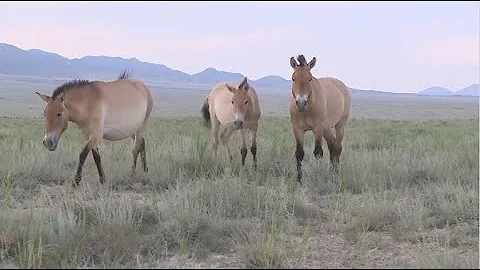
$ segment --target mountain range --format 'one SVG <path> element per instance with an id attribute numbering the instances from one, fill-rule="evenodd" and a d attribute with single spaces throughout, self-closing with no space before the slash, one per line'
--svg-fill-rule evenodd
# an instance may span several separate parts
<path id="1" fill-rule="evenodd" d="M 451 96 L 455 95 L 460 96 L 479 96 L 480 90 L 480 85 L 478 84 L 473 84 L 469 86 L 462 89 L 458 91 L 453 91 L 449 89 L 441 87 L 435 86 L 437 87 L 431 87 L 425 90 L 419 92 L 416 94 L 425 95 L 432 95 L 439 96 L 437 95 L 447 96 Z"/>
<path id="2" fill-rule="evenodd" d="M 125 69 L 132 72 L 137 78 L 149 81 L 168 83 L 198 84 L 211 86 L 216 83 L 224 81 L 239 82 L 245 77 L 242 74 L 223 71 L 220 71 L 212 67 L 206 69 L 198 73 L 191 75 L 181 71 L 172 69 L 164 65 L 144 62 L 134 58 L 127 59 L 119 57 L 97 56 L 88 56 L 70 59 L 55 53 L 48 52 L 37 49 L 24 50 L 12 45 L 4 43 L 0 43 L 0 74 L 8 75 L 31 76 L 57 78 L 90 78 L 95 77 L 112 78 L 117 77 L 120 72 Z M 274 89 L 281 91 L 288 90 L 291 86 L 291 81 L 275 75 L 271 75 L 255 80 L 248 80 L 255 87 Z M 457 92 L 439 87 L 433 87 L 417 93 L 424 95 L 464 95 L 479 96 L 479 84 L 473 84 Z M 381 91 L 365 90 L 380 93 L 390 93 Z M 350 88 L 353 92 L 362 91 Z"/>

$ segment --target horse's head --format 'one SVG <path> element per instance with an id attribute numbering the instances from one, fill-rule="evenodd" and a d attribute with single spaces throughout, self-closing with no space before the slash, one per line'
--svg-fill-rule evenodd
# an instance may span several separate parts
<path id="1" fill-rule="evenodd" d="M 237 129 L 243 128 L 243 125 L 245 118 L 249 105 L 250 99 L 248 93 L 250 87 L 247 81 L 247 77 L 246 76 L 237 88 L 226 83 L 227 89 L 233 93 L 232 101 L 231 101 L 233 108 L 234 120 L 234 124 Z"/>
<path id="2" fill-rule="evenodd" d="M 65 96 L 65 92 L 62 92 L 56 96 L 52 97 L 35 92 L 46 102 L 46 106 L 44 110 L 45 128 L 45 133 L 43 141 L 44 146 L 49 150 L 53 151 L 57 148 L 58 142 L 63 132 L 67 129 L 68 123 L 68 114 L 64 104 Z"/>
<path id="3" fill-rule="evenodd" d="M 294 57 L 291 57 L 290 62 L 291 67 L 294 69 L 292 76 L 292 92 L 293 96 L 296 101 L 296 105 L 299 111 L 303 112 L 306 108 L 310 99 L 312 91 L 311 83 L 313 79 L 313 77 L 311 73 L 311 69 L 315 66 L 316 60 L 315 56 L 308 64 L 303 55 L 299 55 L 297 58 L 298 62 L 298 65 Z"/>

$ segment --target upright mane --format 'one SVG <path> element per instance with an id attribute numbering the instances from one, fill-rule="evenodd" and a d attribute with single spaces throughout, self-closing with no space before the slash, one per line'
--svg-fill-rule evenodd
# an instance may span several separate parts
<path id="1" fill-rule="evenodd" d="M 77 89 L 83 86 L 88 85 L 92 83 L 93 82 L 85 79 L 76 79 L 67 82 L 63 84 L 55 89 L 52 95 L 52 98 L 55 98 L 62 93 L 66 92 L 72 89 Z M 125 79 L 129 78 L 130 75 L 127 70 L 123 70 L 119 76 L 118 75 L 118 80 Z"/>
<path id="2" fill-rule="evenodd" d="M 62 93 L 70 90 L 75 88 L 76 89 L 78 88 L 92 83 L 91 81 L 87 80 L 83 80 L 79 79 L 81 80 L 72 80 L 63 84 L 55 89 L 52 95 L 52 98 L 55 98 Z"/>
<path id="3" fill-rule="evenodd" d="M 123 70 L 121 74 L 119 75 L 117 79 L 119 80 L 124 79 L 130 78 L 129 77 L 130 75 L 127 70 Z"/>
<path id="4" fill-rule="evenodd" d="M 304 56 L 305 55 L 298 55 L 297 58 L 298 63 L 299 61 L 299 66 L 303 66 L 307 65 L 307 62 Z"/>

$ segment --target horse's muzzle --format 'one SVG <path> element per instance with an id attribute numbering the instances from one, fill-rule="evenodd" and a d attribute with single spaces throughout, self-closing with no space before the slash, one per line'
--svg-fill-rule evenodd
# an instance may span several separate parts
<path id="1" fill-rule="evenodd" d="M 297 100 L 296 103 L 296 105 L 298 109 L 300 112 L 304 112 L 306 108 L 308 103 L 307 100 Z"/>
<path id="2" fill-rule="evenodd" d="M 44 137 L 43 143 L 46 148 L 51 151 L 55 151 L 57 147 L 58 143 L 58 138 L 54 137 L 55 138 L 46 137 L 45 139 Z"/>
<path id="3" fill-rule="evenodd" d="M 234 124 L 237 129 L 239 129 L 243 128 L 243 121 L 241 120 L 236 120 L 235 119 Z"/>

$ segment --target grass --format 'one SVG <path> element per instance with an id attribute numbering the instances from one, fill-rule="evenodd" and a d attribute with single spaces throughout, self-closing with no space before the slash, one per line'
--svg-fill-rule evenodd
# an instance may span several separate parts
<path id="1" fill-rule="evenodd" d="M 99 147 L 106 178 L 105 186 L 99 184 L 97 170 L 91 154 L 87 157 L 80 188 L 70 188 L 84 141 L 73 123 L 62 137 L 56 152 L 47 151 L 41 142 L 43 135 L 42 102 L 33 92 L 48 92 L 61 82 L 46 79 L 14 80 L 6 78 L 0 82 L 0 112 L 8 117 L 0 117 L 0 261 L 0 267 L 20 268 L 360 268 L 478 268 L 479 210 L 479 138 L 478 99 L 467 97 L 424 97 L 408 95 L 393 96 L 359 93 L 353 95 L 352 116 L 348 124 L 339 174 L 329 172 L 328 150 L 324 141 L 324 158 L 318 162 L 313 156 L 313 135 L 307 132 L 304 165 L 305 188 L 300 187 L 295 179 L 294 141 L 285 105 L 290 95 L 259 90 L 264 114 L 258 132 L 258 170 L 252 170 L 252 153 L 248 152 L 246 168 L 240 165 L 239 135 L 235 133 L 230 142 L 234 160 L 230 162 L 223 147 L 219 148 L 220 160 L 212 160 L 209 133 L 197 116 L 207 89 L 151 85 L 155 102 L 152 119 L 146 134 L 148 173 L 144 173 L 139 162 L 135 177 L 130 174 L 133 141 L 103 142 Z"/>
<path id="2" fill-rule="evenodd" d="M 170 118 L 153 118 L 146 137 L 149 172 L 145 174 L 139 165 L 135 177 L 130 176 L 132 140 L 102 143 L 99 148 L 107 179 L 105 186 L 100 186 L 93 158 L 87 157 L 82 183 L 78 189 L 70 188 L 83 144 L 80 133 L 74 125 L 65 132 L 55 152 L 48 152 L 42 145 L 43 123 L 41 118 L 0 118 L 0 148 L 3 154 L 0 158 L 0 256 L 5 266 L 28 268 L 107 267 L 123 268 L 168 267 L 218 267 L 263 268 L 331 267 L 400 267 L 405 268 L 478 267 L 479 179 L 478 167 L 479 131 L 478 119 L 411 121 L 353 119 L 349 122 L 339 175 L 329 173 L 328 151 L 321 161 L 313 159 L 313 136 L 307 133 L 304 167 L 306 187 L 301 188 L 295 180 L 294 146 L 288 118 L 264 117 L 260 126 L 258 138 L 258 170 L 252 170 L 251 152 L 247 157 L 246 168 L 241 168 L 238 133 L 232 137 L 233 161 L 229 161 L 223 148 L 219 152 L 221 158 L 217 161 L 212 159 L 209 134 L 198 117 Z"/>

